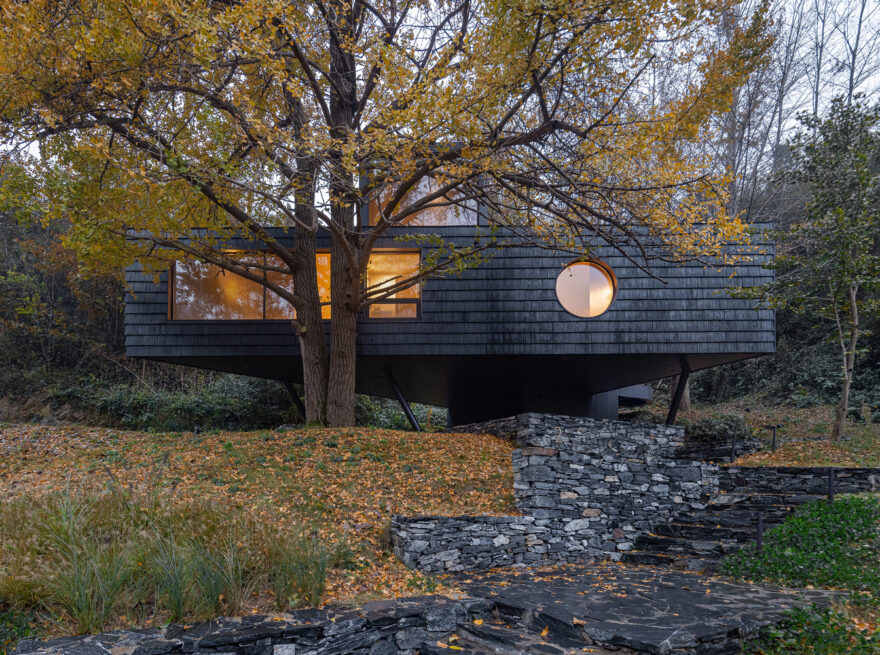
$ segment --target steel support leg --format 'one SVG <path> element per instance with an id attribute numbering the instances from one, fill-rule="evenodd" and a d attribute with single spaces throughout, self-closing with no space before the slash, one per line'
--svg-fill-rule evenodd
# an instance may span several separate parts
<path id="1" fill-rule="evenodd" d="M 394 376 L 390 365 L 386 365 L 384 369 L 386 377 L 402 408 L 408 420 L 412 427 L 416 432 L 420 432 L 421 428 L 411 408 Z"/>
<path id="2" fill-rule="evenodd" d="M 683 362 L 681 372 L 678 377 L 678 381 L 666 420 L 666 425 L 674 425 L 682 397 L 689 378 L 690 368 L 686 363 Z"/>
<path id="3" fill-rule="evenodd" d="M 306 421 L 306 409 L 304 404 L 299 394 L 296 390 L 293 385 L 290 381 L 284 381 L 283 383 L 285 387 L 290 395 L 294 403 L 302 414 L 304 421 Z"/>

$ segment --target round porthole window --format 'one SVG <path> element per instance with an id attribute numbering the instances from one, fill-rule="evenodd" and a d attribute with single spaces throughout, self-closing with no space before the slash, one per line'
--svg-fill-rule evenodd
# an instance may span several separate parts
<path id="1" fill-rule="evenodd" d="M 556 296 L 563 308 L 570 313 L 581 318 L 590 318 L 599 316 L 607 310 L 613 302 L 617 289 L 617 282 L 613 271 L 605 264 L 596 260 L 576 261 L 566 266 L 559 275 L 556 282 Z"/>

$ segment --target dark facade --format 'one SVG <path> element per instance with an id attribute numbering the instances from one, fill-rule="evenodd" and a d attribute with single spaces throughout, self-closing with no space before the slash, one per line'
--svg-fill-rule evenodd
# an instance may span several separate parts
<path id="1" fill-rule="evenodd" d="M 678 265 L 657 262 L 652 277 L 607 246 L 594 253 L 615 271 L 618 284 L 617 296 L 608 311 L 596 318 L 580 319 L 566 312 L 555 297 L 555 280 L 571 256 L 521 247 L 497 249 L 489 261 L 458 276 L 431 278 L 422 285 L 418 318 L 384 319 L 363 317 L 359 326 L 357 391 L 394 397 L 386 372 L 389 366 L 408 400 L 449 407 L 451 423 L 458 424 L 531 411 L 606 417 L 616 413 L 617 396 L 609 391 L 679 373 L 685 367 L 697 370 L 775 351 L 775 321 L 773 311 L 755 308 L 753 301 L 733 298 L 724 291 L 731 286 L 752 286 L 767 282 L 773 274 L 760 266 L 771 254 L 761 254 L 731 278 L 731 269 L 720 270 L 697 263 Z M 170 319 L 168 274 L 163 273 L 158 281 L 134 267 L 126 270 L 126 348 L 129 356 L 295 382 L 302 379 L 297 341 L 287 320 L 241 321 L 183 321 Z M 475 227 L 407 228 L 407 233 L 439 234 L 461 245 L 473 243 Z M 418 244 L 396 242 L 392 231 L 378 248 L 417 248 Z M 254 247 L 232 242 L 230 248 Z"/>

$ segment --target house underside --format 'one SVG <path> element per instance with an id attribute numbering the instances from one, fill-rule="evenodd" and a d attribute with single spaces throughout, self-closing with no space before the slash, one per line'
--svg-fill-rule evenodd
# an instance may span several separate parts
<path id="1" fill-rule="evenodd" d="M 635 357 L 626 355 L 496 356 L 362 356 L 358 357 L 357 392 L 389 398 L 396 398 L 388 373 L 389 369 L 407 401 L 449 408 L 451 426 L 481 421 L 527 412 L 541 412 L 600 418 L 617 418 L 618 407 L 629 404 L 640 404 L 651 399 L 649 389 L 643 388 L 643 383 L 681 373 L 683 364 L 693 371 L 742 360 L 754 356 L 738 353 L 729 354 L 653 355 Z M 296 383 L 302 383 L 301 359 L 296 357 L 151 357 L 156 361 Z"/>
<path id="2" fill-rule="evenodd" d="M 770 249 L 739 268 L 734 278 L 731 269 L 657 262 L 649 275 L 611 248 L 600 245 L 593 254 L 611 272 L 615 285 L 606 310 L 589 319 L 575 315 L 561 306 L 558 282 L 571 256 L 513 246 L 497 250 L 488 261 L 457 276 L 433 278 L 364 313 L 359 323 L 357 392 L 396 398 L 395 384 L 408 401 L 448 407 L 452 425 L 535 411 L 599 417 L 616 417 L 618 403 L 638 398 L 642 390 L 616 390 L 688 371 L 695 371 L 775 351 L 775 317 L 771 310 L 756 308 L 753 301 L 732 297 L 725 291 L 732 286 L 753 286 L 770 281 L 772 273 L 761 266 L 770 256 Z M 246 289 L 218 272 L 175 266 L 157 278 L 135 266 L 126 271 L 126 347 L 128 356 L 297 383 L 303 379 L 298 345 L 283 307 L 260 290 Z M 403 247 L 393 231 L 377 244 L 376 280 L 424 260 L 433 244 L 408 241 Z M 407 228 L 407 233 L 439 234 L 458 245 L 473 243 L 475 227 Z M 230 242 L 230 249 L 254 248 L 251 242 Z M 279 240 L 293 240 L 293 235 L 278 234 Z"/>

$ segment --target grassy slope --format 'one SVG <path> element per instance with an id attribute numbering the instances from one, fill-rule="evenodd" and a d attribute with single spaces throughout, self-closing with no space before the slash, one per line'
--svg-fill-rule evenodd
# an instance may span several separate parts
<path id="1" fill-rule="evenodd" d="M 71 488 L 80 493 L 100 492 L 114 479 L 124 488 L 157 491 L 177 504 L 202 503 L 244 511 L 254 521 L 299 530 L 305 528 L 326 537 L 342 538 L 355 553 L 357 570 L 332 572 L 324 602 L 352 600 L 365 595 L 392 595 L 418 592 L 417 581 L 388 551 L 387 530 L 390 514 L 513 514 L 511 444 L 489 436 L 415 433 L 358 428 L 339 430 L 304 428 L 290 433 L 261 432 L 149 433 L 96 428 L 13 425 L 0 428 L 0 507 L 22 507 L 17 501 Z M 23 575 L 11 559 L 22 554 L 10 546 L 27 539 L 26 517 L 0 526 L 0 566 L 0 579 Z"/>

